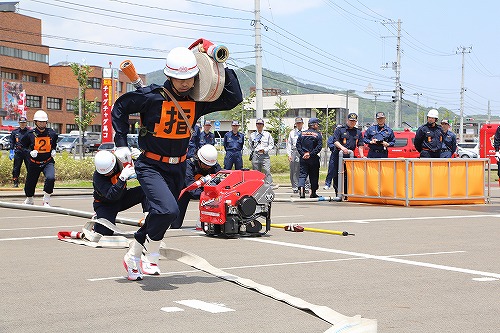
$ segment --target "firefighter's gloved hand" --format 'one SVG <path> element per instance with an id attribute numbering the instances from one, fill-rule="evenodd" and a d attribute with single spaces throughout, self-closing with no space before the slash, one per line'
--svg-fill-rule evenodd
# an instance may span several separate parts
<path id="1" fill-rule="evenodd" d="M 114 153 L 117 158 L 124 164 L 133 162 L 132 161 L 132 156 L 129 147 L 118 147 Z"/>
<path id="2" fill-rule="evenodd" d="M 51 152 L 51 156 L 54 157 L 56 156 L 56 150 L 52 150 Z"/>
<path id="3" fill-rule="evenodd" d="M 119 178 L 123 181 L 125 181 L 135 175 L 135 170 L 133 166 L 129 164 L 130 165 L 125 166 L 119 176 Z"/>
<path id="4" fill-rule="evenodd" d="M 498 163 L 500 160 L 500 151 L 497 151 L 494 156 L 495 156 L 495 158 L 497 161 Z"/>
<path id="5" fill-rule="evenodd" d="M 131 147 L 131 155 L 132 159 L 137 159 L 141 153 L 141 151 L 137 148 L 133 147 L 132 149 Z"/>
<path id="6" fill-rule="evenodd" d="M 31 152 L 30 150 L 30 155 L 32 158 L 36 158 L 38 155 L 38 151 L 36 150 L 32 150 Z"/>

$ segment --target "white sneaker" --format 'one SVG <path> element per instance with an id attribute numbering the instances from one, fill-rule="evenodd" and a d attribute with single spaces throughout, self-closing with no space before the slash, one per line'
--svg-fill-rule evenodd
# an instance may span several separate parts
<path id="1" fill-rule="evenodd" d="M 330 186 L 326 185 L 322 188 L 325 190 L 329 190 L 330 188 Z"/>
<path id="2" fill-rule="evenodd" d="M 43 207 L 51 207 L 49 203 L 50 202 L 44 202 L 43 205 Z"/>
<path id="3" fill-rule="evenodd" d="M 140 267 L 141 265 L 141 257 L 143 246 L 134 239 L 130 244 L 129 249 L 125 255 L 123 260 L 123 264 L 127 272 L 127 276 L 128 280 L 133 281 L 143 280 L 143 274 Z"/>
<path id="4" fill-rule="evenodd" d="M 150 275 L 160 275 L 160 269 L 157 263 L 155 263 L 153 257 L 156 255 L 159 257 L 159 254 L 148 254 L 150 255 L 142 256 L 141 261 L 141 269 L 143 273 L 143 274 Z"/>
<path id="5" fill-rule="evenodd" d="M 51 207 L 50 205 L 50 201 L 51 195 L 47 193 L 45 193 L 43 197 L 43 206 L 46 207 Z"/>
<path id="6" fill-rule="evenodd" d="M 143 275 L 141 270 L 140 267 L 140 263 L 141 261 L 139 257 L 132 256 L 129 252 L 127 252 L 124 257 L 123 264 L 125 268 L 127 271 L 128 277 L 127 275 L 128 280 L 133 281 L 143 280 Z"/>
<path id="7" fill-rule="evenodd" d="M 159 251 L 161 245 L 161 241 L 153 241 L 146 235 L 146 240 L 143 246 L 144 248 L 143 254 L 141 258 L 141 269 L 143 274 L 152 275 L 160 275 L 160 269 L 158 265 L 160 256 Z"/>
<path id="8" fill-rule="evenodd" d="M 29 205 L 34 205 L 34 201 L 33 197 L 26 197 L 26 200 L 25 198 L 24 204 Z"/>

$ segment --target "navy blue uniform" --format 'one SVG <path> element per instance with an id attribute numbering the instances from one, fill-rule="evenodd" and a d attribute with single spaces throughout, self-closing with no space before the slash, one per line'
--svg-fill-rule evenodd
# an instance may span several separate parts
<path id="1" fill-rule="evenodd" d="M 319 186 L 319 170 L 320 164 L 318 155 L 321 151 L 322 147 L 322 134 L 316 130 L 310 128 L 301 132 L 298 137 L 296 147 L 300 157 L 300 165 L 299 182 L 298 186 L 304 188 L 306 180 L 308 176 L 311 184 L 311 193 L 315 193 Z M 306 152 L 309 152 L 310 157 L 306 159 L 303 158 Z"/>
<path id="2" fill-rule="evenodd" d="M 232 130 L 224 135 L 223 144 L 226 154 L 224 161 L 224 169 L 231 170 L 234 164 L 235 170 L 239 170 L 243 168 L 243 164 L 242 153 L 244 142 L 244 134 L 240 132 L 234 133 Z"/>
<path id="3" fill-rule="evenodd" d="M 144 244 L 147 234 L 151 240 L 158 241 L 162 239 L 166 231 L 179 214 L 177 199 L 180 192 L 183 188 L 186 171 L 186 165 L 185 158 L 190 138 L 188 127 L 195 123 L 201 116 L 216 111 L 232 109 L 242 102 L 242 94 L 238 80 L 233 70 L 225 68 L 225 87 L 220 97 L 215 102 L 196 102 L 187 97 L 176 96 L 169 80 L 164 83 L 164 87 L 174 95 L 188 118 L 190 124 L 186 123 L 170 98 L 165 99 L 160 92 L 162 87 L 154 84 L 124 94 L 115 102 L 112 112 L 112 120 L 115 133 L 115 142 L 117 147 L 127 147 L 126 135 L 129 128 L 129 114 L 139 113 L 143 128 L 139 137 L 139 148 L 144 151 L 135 163 L 135 170 L 139 181 L 149 201 L 151 207 L 145 223 L 135 234 L 135 238 L 140 244 Z"/>
<path id="4" fill-rule="evenodd" d="M 449 130 L 445 133 L 443 130 L 443 137 L 442 146 L 440 154 L 440 158 L 451 158 L 453 154 L 456 150 L 457 148 L 456 139 L 456 135 L 451 131 Z"/>
<path id="5" fill-rule="evenodd" d="M 29 155 L 29 165 L 24 190 L 26 197 L 33 197 L 38 180 L 41 173 L 44 172 L 45 179 L 43 191 L 50 195 L 53 191 L 55 180 L 55 173 L 54 160 L 51 154 L 52 150 L 55 150 L 58 136 L 56 132 L 51 128 L 47 128 L 42 132 L 37 128 L 36 128 L 29 131 L 21 140 L 22 146 L 26 147 L 28 151 L 37 150 L 39 154 L 34 158 Z"/>
<path id="6" fill-rule="evenodd" d="M 196 125 L 195 125 L 193 129 L 191 137 L 189 142 L 187 154 L 187 158 L 191 158 L 196 155 L 195 154 L 198 148 L 197 146 L 198 146 L 200 131 L 200 126 Z"/>
<path id="7" fill-rule="evenodd" d="M 369 127 L 365 132 L 364 139 L 364 143 L 368 144 L 369 147 L 368 158 L 388 158 L 388 152 L 387 148 L 383 146 L 382 142 L 384 141 L 388 143 L 390 148 L 395 145 L 395 138 L 393 130 L 386 125 L 381 127 L 377 124 Z M 374 139 L 378 142 L 374 144 L 370 143 Z"/>
<path id="8" fill-rule="evenodd" d="M 440 125 L 435 124 L 431 126 L 427 123 L 418 128 L 415 136 L 414 143 L 415 147 L 420 153 L 420 158 L 439 158 L 441 153 L 443 137 L 442 133 L 442 129 Z"/>
<path id="9" fill-rule="evenodd" d="M 208 169 L 204 169 L 200 167 L 200 163 L 196 155 L 194 158 L 187 160 L 186 174 L 184 187 L 191 185 L 202 177 L 210 174 L 214 174 L 221 170 L 221 166 L 217 163 Z M 203 186 L 198 188 L 191 191 L 186 191 L 183 195 L 179 200 L 178 204 L 179 208 L 179 214 L 175 222 L 172 223 L 171 228 L 176 229 L 181 228 L 187 209 L 190 199 L 199 200 L 201 194 L 203 190 Z"/>
<path id="10" fill-rule="evenodd" d="M 149 205 L 145 195 L 141 187 L 127 188 L 127 182 L 120 179 L 119 177 L 121 170 L 116 165 L 114 171 L 110 176 L 100 174 L 96 170 L 93 175 L 93 186 L 94 190 L 93 195 L 94 199 L 93 206 L 97 218 L 104 218 L 114 224 L 118 213 L 141 203 L 144 212 L 149 211 Z M 94 227 L 94 231 L 103 235 L 108 236 L 113 235 L 113 231 L 100 224 L 96 223 Z"/>
<path id="11" fill-rule="evenodd" d="M 27 171 L 28 170 L 29 164 L 29 154 L 26 148 L 22 144 L 21 139 L 27 134 L 30 129 L 26 126 L 23 130 L 19 127 L 11 132 L 10 141 L 11 147 L 14 151 L 12 177 L 15 184 L 18 184 L 18 180 L 23 161 L 25 165 Z"/>
<path id="12" fill-rule="evenodd" d="M 356 148 L 364 145 L 362 131 L 356 127 L 350 128 L 346 125 L 341 125 L 335 129 L 333 135 L 329 137 L 327 143 L 331 153 L 329 161 L 328 173 L 324 184 L 330 186 L 333 179 L 333 185 L 336 195 L 338 194 L 339 153 L 340 149 L 335 146 L 335 142 L 339 142 L 342 146 L 354 152 Z M 347 176 L 344 172 L 344 189 L 347 189 Z M 344 154 L 343 158 L 349 158 L 349 155 Z"/>

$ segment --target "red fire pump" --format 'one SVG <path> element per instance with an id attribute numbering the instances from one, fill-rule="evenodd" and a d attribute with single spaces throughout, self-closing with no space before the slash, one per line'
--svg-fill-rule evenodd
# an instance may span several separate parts
<path id="1" fill-rule="evenodd" d="M 274 198 L 274 192 L 270 186 L 264 182 L 265 175 L 258 171 L 245 169 L 243 170 L 223 170 L 214 175 L 205 185 L 199 200 L 200 220 L 203 231 L 208 235 L 237 236 L 258 236 L 266 234 L 271 229 L 271 204 Z M 261 231 L 265 221 L 265 232 Z"/>

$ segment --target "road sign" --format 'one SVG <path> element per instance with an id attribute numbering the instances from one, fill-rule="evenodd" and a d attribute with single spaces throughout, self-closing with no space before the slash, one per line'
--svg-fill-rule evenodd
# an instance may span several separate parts
<path id="1" fill-rule="evenodd" d="M 218 131 L 219 129 L 220 131 L 220 126 L 221 124 L 219 120 L 216 120 L 214 123 L 214 130 Z"/>

